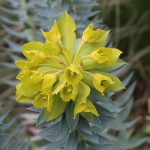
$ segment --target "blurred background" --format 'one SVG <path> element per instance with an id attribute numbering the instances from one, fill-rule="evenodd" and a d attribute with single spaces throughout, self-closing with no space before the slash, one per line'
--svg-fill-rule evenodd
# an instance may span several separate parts
<path id="1" fill-rule="evenodd" d="M 92 22 L 95 26 L 95 29 L 98 28 L 111 31 L 106 46 L 113 47 L 120 49 L 123 53 L 120 58 L 129 63 L 121 68 L 121 72 L 116 75 L 121 79 L 125 79 L 127 76 L 132 74 L 132 80 L 130 84 L 136 81 L 135 89 L 132 95 L 134 99 L 131 111 L 127 119 L 125 120 L 129 121 L 133 120 L 139 116 L 142 116 L 140 120 L 135 124 L 132 134 L 135 138 L 145 137 L 149 137 L 150 131 L 149 123 L 145 118 L 148 114 L 147 102 L 150 95 L 150 0 L 83 0 L 35 0 L 37 1 L 29 0 L 0 0 L 0 102 L 4 103 L 0 113 L 1 114 L 10 109 L 11 112 L 5 121 L 7 122 L 13 117 L 17 116 L 18 118 L 17 122 L 13 126 L 15 127 L 22 119 L 22 124 L 27 130 L 26 136 L 31 137 L 32 147 L 38 149 L 39 145 L 44 149 L 47 142 L 39 137 L 35 136 L 39 131 L 41 129 L 35 130 L 35 121 L 32 119 L 37 118 L 37 113 L 32 113 L 25 108 L 32 106 L 29 104 L 19 103 L 15 101 L 15 87 L 18 82 L 15 78 L 19 71 L 19 70 L 14 63 L 15 60 L 25 59 L 22 54 L 20 47 L 25 43 L 31 41 L 39 41 L 44 42 L 40 29 L 46 30 L 52 26 L 55 19 L 58 21 L 62 13 L 66 11 L 69 13 L 76 22 L 77 26 L 77 36 L 81 38 L 83 30 Z M 139 146 L 139 150 L 145 150 L 150 147 L 149 141 Z M 115 136 L 119 132 L 112 132 Z M 113 100 L 118 96 L 113 96 Z"/>

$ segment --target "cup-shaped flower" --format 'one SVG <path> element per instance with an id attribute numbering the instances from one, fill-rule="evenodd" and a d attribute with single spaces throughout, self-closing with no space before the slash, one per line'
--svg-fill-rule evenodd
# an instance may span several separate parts
<path id="1" fill-rule="evenodd" d="M 36 83 L 40 80 L 41 80 L 41 79 L 43 75 L 44 74 L 40 71 L 36 71 L 29 70 L 25 71 L 19 74 L 16 78 L 21 80 L 22 83 L 26 86 L 27 86 L 28 89 L 30 89 L 34 87 L 35 87 Z"/>
<path id="2" fill-rule="evenodd" d="M 34 100 L 34 98 L 39 92 L 34 88 L 29 89 L 24 85 L 22 83 L 18 83 L 20 84 L 17 84 L 16 89 L 16 100 L 20 102 L 25 102 L 29 101 Z"/>
<path id="3" fill-rule="evenodd" d="M 49 112 L 50 112 L 53 105 L 53 96 L 51 94 L 51 92 L 48 94 L 41 93 L 36 96 L 34 102 L 33 100 L 33 105 L 37 108 L 41 108 L 46 107 Z"/>
<path id="4" fill-rule="evenodd" d="M 43 34 L 43 35 L 46 39 L 50 41 L 54 41 L 61 42 L 61 35 L 57 25 L 56 21 L 55 19 L 54 24 L 51 30 L 49 28 L 49 32 L 45 32 L 42 30 L 41 30 Z"/>
<path id="5" fill-rule="evenodd" d="M 46 54 L 44 55 L 48 57 L 51 56 L 55 56 L 62 55 L 63 54 L 63 50 L 61 46 L 57 43 L 53 41 L 49 41 L 51 42 L 46 42 L 43 46 L 43 53 Z"/>
<path id="6" fill-rule="evenodd" d="M 61 97 L 63 101 L 68 102 L 71 100 L 75 100 L 76 97 L 78 92 L 78 89 L 76 85 L 72 85 L 68 84 L 66 85 L 61 89 L 60 94 Z"/>
<path id="7" fill-rule="evenodd" d="M 79 67 L 73 64 L 70 65 L 70 66 L 66 68 L 64 74 L 65 72 L 65 77 L 68 83 L 71 84 L 77 84 L 83 77 L 81 71 Z"/>
<path id="8" fill-rule="evenodd" d="M 91 53 L 91 58 L 99 64 L 101 64 L 110 60 L 111 55 L 112 57 L 113 51 L 109 48 L 102 47 L 97 50 Z"/>
<path id="9" fill-rule="evenodd" d="M 80 104 L 77 103 L 75 106 L 74 113 L 74 119 L 75 119 L 77 114 L 83 112 L 90 112 L 96 115 L 96 116 L 100 116 L 99 115 L 95 107 L 90 100 L 89 101 L 87 98 L 86 103 Z"/>
<path id="10" fill-rule="evenodd" d="M 94 74 L 93 77 L 93 83 L 96 89 L 101 92 L 102 95 L 105 95 L 103 93 L 105 89 L 109 87 L 110 84 L 114 84 L 116 82 L 113 82 L 111 78 L 100 74 Z"/>
<path id="11" fill-rule="evenodd" d="M 92 43 L 97 41 L 100 40 L 100 39 L 103 35 L 104 34 L 104 30 L 96 29 L 98 30 L 93 30 L 93 24 L 91 23 L 85 30 L 83 33 L 82 40 L 84 43 Z"/>

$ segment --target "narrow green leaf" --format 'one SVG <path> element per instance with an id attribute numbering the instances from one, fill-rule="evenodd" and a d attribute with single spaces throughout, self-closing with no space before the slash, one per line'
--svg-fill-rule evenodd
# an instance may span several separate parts
<path id="1" fill-rule="evenodd" d="M 74 31 L 76 30 L 76 26 L 74 21 L 71 17 L 66 11 L 64 14 L 63 13 L 59 21 L 58 27 L 61 34 L 61 38 L 62 42 L 68 50 L 70 50 L 73 55 L 73 50 L 76 37 L 76 35 Z"/>
<path id="2" fill-rule="evenodd" d="M 86 139 L 93 142 L 98 143 L 99 143 L 97 135 L 93 132 L 92 131 L 92 135 L 90 134 L 88 134 L 84 132 L 81 130 L 80 131 L 84 137 Z"/>
<path id="3" fill-rule="evenodd" d="M 99 128 L 102 129 L 102 126 L 100 121 L 98 117 L 94 115 L 93 116 L 93 125 L 94 125 Z"/>
<path id="4" fill-rule="evenodd" d="M 69 129 L 68 123 L 67 122 L 65 113 L 64 113 L 61 120 L 60 133 L 61 131 L 61 138 L 63 138 Z"/>
<path id="5" fill-rule="evenodd" d="M 86 119 L 90 122 L 92 123 L 93 119 L 93 114 L 90 112 L 81 112 L 80 114 Z"/>
<path id="6" fill-rule="evenodd" d="M 74 129 L 72 133 L 70 133 L 66 146 L 66 150 L 72 150 L 70 149 L 74 150 L 76 147 L 78 143 L 78 130 L 76 129 Z"/>
<path id="7" fill-rule="evenodd" d="M 72 132 L 73 130 L 77 124 L 79 118 L 79 114 L 77 114 L 76 119 L 72 119 L 74 118 L 74 106 L 75 108 L 73 101 L 71 101 L 66 111 L 66 116 L 68 124 Z"/>
<path id="8" fill-rule="evenodd" d="M 117 122 L 112 122 L 109 127 L 110 128 L 114 130 L 123 130 L 129 128 L 130 128 L 138 122 L 141 118 L 142 117 L 138 117 L 138 118 L 132 121 L 123 123 L 116 121 Z"/>
<path id="9" fill-rule="evenodd" d="M 38 128 L 38 126 L 42 124 L 45 120 L 44 112 L 44 108 L 39 115 L 36 123 L 36 128 Z"/>
<path id="10" fill-rule="evenodd" d="M 122 122 L 127 118 L 131 110 L 133 102 L 133 97 L 131 97 L 127 104 L 122 111 L 117 114 L 117 119 Z"/>
<path id="11" fill-rule="evenodd" d="M 124 95 L 122 95 L 114 101 L 116 107 L 120 107 L 126 103 L 128 101 L 132 94 L 134 90 L 136 83 L 135 82 L 122 94 Z"/>
<path id="12" fill-rule="evenodd" d="M 77 147 L 77 150 L 87 150 L 86 146 L 83 140 L 79 140 Z"/>
<path id="13" fill-rule="evenodd" d="M 118 59 L 112 66 L 102 67 L 104 68 L 99 68 L 93 69 L 101 72 L 107 72 L 105 73 L 110 72 L 119 68 L 125 64 L 127 63 L 123 61 L 124 60 Z"/>
<path id="14" fill-rule="evenodd" d="M 67 142 L 68 136 L 67 136 L 61 140 L 57 142 L 52 143 L 49 145 L 48 146 L 46 149 L 47 150 L 56 149 L 61 147 L 65 147 L 65 146 Z"/>
<path id="15" fill-rule="evenodd" d="M 46 107 L 45 110 L 45 115 L 46 121 L 48 121 L 58 118 L 61 114 L 62 116 L 62 114 L 64 111 L 67 105 L 67 103 L 62 100 L 59 94 L 55 95 L 54 94 L 54 99 L 55 103 L 54 103 L 50 112 L 46 110 L 48 109 Z"/>
<path id="16" fill-rule="evenodd" d="M 84 132 L 90 134 L 92 134 L 92 132 L 88 122 L 85 118 L 80 115 L 79 118 L 78 123 L 77 124 L 80 129 Z"/>

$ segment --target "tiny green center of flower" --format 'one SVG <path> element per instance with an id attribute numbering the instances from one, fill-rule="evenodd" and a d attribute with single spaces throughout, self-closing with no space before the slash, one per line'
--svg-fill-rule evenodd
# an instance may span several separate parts
<path id="1" fill-rule="evenodd" d="M 48 96 L 47 95 L 43 95 L 43 100 L 48 100 Z"/>
<path id="2" fill-rule="evenodd" d="M 72 85 L 68 85 L 70 86 L 64 88 L 64 92 L 67 94 L 72 93 L 73 88 Z"/>
<path id="3" fill-rule="evenodd" d="M 107 80 L 103 80 L 101 83 L 101 86 L 104 86 L 105 88 L 109 87 L 109 82 Z"/>
<path id="4" fill-rule="evenodd" d="M 98 55 L 99 53 L 102 57 L 105 53 L 100 50 L 99 52 L 98 50 Z"/>
<path id="5" fill-rule="evenodd" d="M 76 75 L 76 72 L 70 71 L 69 72 L 69 77 L 70 75 L 73 79 Z"/>

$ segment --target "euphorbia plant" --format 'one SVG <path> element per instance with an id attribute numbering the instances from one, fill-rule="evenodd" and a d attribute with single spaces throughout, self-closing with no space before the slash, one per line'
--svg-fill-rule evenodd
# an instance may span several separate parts
<path id="1" fill-rule="evenodd" d="M 16 100 L 19 102 L 26 102 L 31 101 L 35 108 L 44 108 L 44 112 L 46 121 L 50 121 L 55 119 L 62 115 L 64 116 L 66 113 L 66 117 L 61 118 L 65 120 L 71 120 L 74 124 L 72 126 L 70 121 L 67 122 L 72 132 L 74 128 L 78 129 L 80 123 L 77 121 L 83 121 L 85 117 L 89 121 L 94 125 L 96 121 L 100 121 L 100 116 L 102 115 L 98 109 L 99 105 L 93 102 L 92 95 L 96 97 L 98 92 L 99 97 L 106 99 L 108 96 L 107 92 L 114 92 L 118 90 L 123 89 L 124 87 L 118 78 L 110 74 L 106 73 L 106 70 L 112 71 L 114 69 L 121 66 L 116 65 L 115 66 L 116 62 L 120 61 L 119 57 L 122 52 L 120 50 L 113 48 L 109 48 L 103 47 L 106 41 L 109 31 L 99 30 L 101 29 L 93 30 L 93 24 L 91 24 L 87 27 L 83 33 L 82 38 L 76 40 L 76 33 L 75 35 L 76 26 L 74 20 L 65 12 L 61 17 L 58 24 L 54 21 L 54 26 L 47 32 L 42 31 L 43 35 L 46 39 L 46 43 L 36 42 L 30 42 L 26 44 L 21 47 L 23 53 L 26 57 L 27 61 L 23 60 L 15 61 L 16 64 L 22 71 L 18 74 L 17 79 L 21 80 L 21 83 L 16 86 Z M 84 135 L 82 132 L 83 136 L 79 136 L 84 141 Z M 73 117 L 71 113 L 67 113 L 67 111 L 73 112 Z M 113 116 L 111 111 L 106 110 L 112 114 L 109 116 Z M 110 122 L 114 120 L 111 118 Z M 76 126 L 77 122 L 79 124 Z M 90 134 L 92 134 L 92 130 Z"/>

